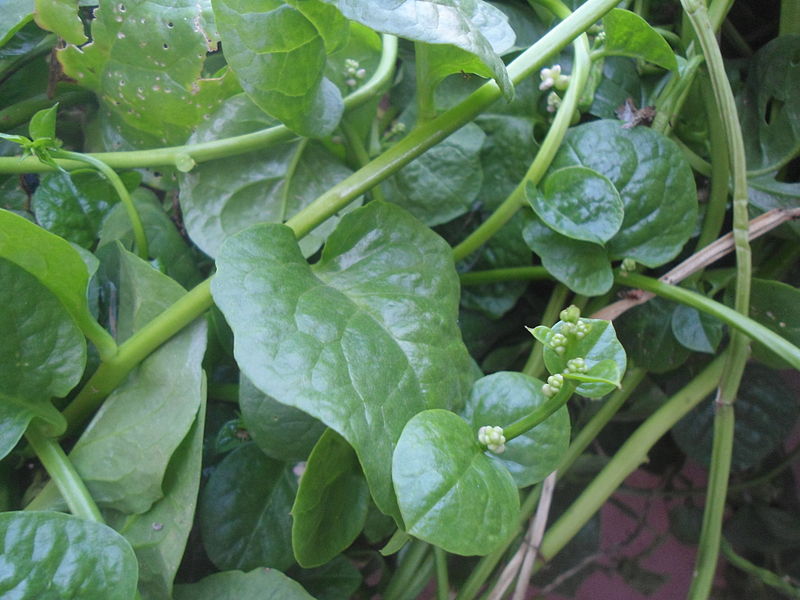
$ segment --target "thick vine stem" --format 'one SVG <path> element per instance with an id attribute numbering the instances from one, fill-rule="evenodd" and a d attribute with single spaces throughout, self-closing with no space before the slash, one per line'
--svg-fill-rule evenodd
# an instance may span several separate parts
<path id="1" fill-rule="evenodd" d="M 57 441 L 44 435 L 34 420 L 29 426 L 25 434 L 26 438 L 47 472 L 55 483 L 61 495 L 66 502 L 71 513 L 77 517 L 96 522 L 103 523 L 103 517 L 85 485 L 72 464 Z"/>
<path id="2" fill-rule="evenodd" d="M 706 599 L 710 593 L 718 558 L 733 443 L 734 417 L 733 405 L 749 353 L 749 339 L 742 331 L 733 331 L 731 340 L 715 403 L 714 439 L 708 491 L 694 574 L 688 597 L 694 600 Z M 748 316 L 751 281 L 751 255 L 748 237 L 747 178 L 744 145 L 734 98 L 727 78 L 721 53 L 714 34 L 714 29 L 704 2 L 700 0 L 682 0 L 682 4 L 701 46 L 709 74 L 718 112 L 721 116 L 730 159 L 733 184 L 733 227 L 737 272 L 734 310 Z"/>
<path id="3" fill-rule="evenodd" d="M 104 176 L 114 189 L 124 206 L 132 227 L 138 256 L 144 260 L 148 260 L 149 256 L 148 242 L 140 216 L 125 186 L 115 171 L 104 162 L 90 155 L 61 150 L 52 153 L 54 158 L 63 158 L 88 164 Z"/>

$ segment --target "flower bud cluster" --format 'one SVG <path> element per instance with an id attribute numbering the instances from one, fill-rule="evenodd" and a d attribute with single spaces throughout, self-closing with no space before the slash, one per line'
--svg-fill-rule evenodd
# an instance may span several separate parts
<path id="1" fill-rule="evenodd" d="M 585 362 L 584 358 L 579 357 L 568 360 L 566 365 L 565 372 L 570 373 L 582 374 L 587 372 L 588 368 Z"/>
<path id="2" fill-rule="evenodd" d="M 346 80 L 345 82 L 348 87 L 354 88 L 358 86 L 359 80 L 363 80 L 366 76 L 366 70 L 360 67 L 360 63 L 356 59 L 347 58 L 344 63 L 345 68 L 344 73 Z"/>
<path id="3" fill-rule="evenodd" d="M 547 383 L 542 386 L 542 392 L 545 396 L 549 398 L 555 396 L 561 389 L 563 385 L 564 380 L 563 375 L 559 374 L 555 374 L 548 377 Z"/>
<path id="4" fill-rule="evenodd" d="M 546 110 L 550 113 L 554 113 L 559 107 L 561 103 L 561 97 L 553 90 L 547 97 L 547 105 Z"/>
<path id="5" fill-rule="evenodd" d="M 558 354 L 561 355 L 566 351 L 566 346 L 568 341 L 567 337 L 563 334 L 559 333 L 555 333 L 550 337 L 549 344 L 552 349 Z"/>
<path id="6" fill-rule="evenodd" d="M 543 91 L 552 88 L 562 91 L 567 89 L 570 79 L 570 77 L 561 73 L 561 67 L 558 63 L 549 68 L 543 68 L 540 72 L 541 83 L 539 89 Z"/>
<path id="7" fill-rule="evenodd" d="M 481 444 L 486 446 L 490 451 L 496 454 L 500 454 L 504 452 L 506 439 L 503 433 L 503 428 L 499 426 L 483 426 L 479 428 L 478 435 L 478 439 Z"/>

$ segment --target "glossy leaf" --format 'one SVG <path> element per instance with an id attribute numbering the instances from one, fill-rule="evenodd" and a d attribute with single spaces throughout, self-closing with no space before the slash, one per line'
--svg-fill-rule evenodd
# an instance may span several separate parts
<path id="1" fill-rule="evenodd" d="M 246 573 L 241 571 L 227 571 L 210 575 L 196 583 L 175 586 L 175 600 L 248 600 L 252 599 L 265 600 L 315 600 L 299 584 L 275 569 L 263 568 L 257 568 Z"/>
<path id="2" fill-rule="evenodd" d="M 507 426 L 523 418 L 548 400 L 541 392 L 543 382 L 522 373 L 512 372 L 499 372 L 482 378 L 475 383 L 462 415 L 472 427 L 475 440 L 481 426 Z M 570 437 L 570 419 L 565 405 L 533 429 L 507 442 L 503 454 L 486 453 L 490 458 L 503 464 L 511 474 L 518 487 L 527 487 L 542 480 L 557 468 L 569 445 Z"/>
<path id="3" fill-rule="evenodd" d="M 5 45 L 14 35 L 19 30 L 33 18 L 33 13 L 34 7 L 31 0 L 7 0 L 0 4 L 0 46 Z"/>
<path id="4" fill-rule="evenodd" d="M 162 484 L 171 457 L 186 435 L 194 421 L 204 393 L 204 380 L 201 366 L 206 344 L 206 323 L 201 320 L 186 328 L 150 355 L 105 401 L 70 453 L 70 458 L 98 505 L 129 513 L 143 513 L 164 495 Z M 131 253 L 120 248 L 104 256 L 104 273 L 112 278 L 119 297 L 117 312 L 117 336 L 120 341 L 127 339 L 185 293 L 180 286 Z M 49 484 L 49 499 L 58 499 L 53 486 Z"/>
<path id="5" fill-rule="evenodd" d="M 776 170 L 797 155 L 800 150 L 800 100 L 794 92 L 800 85 L 800 35 L 786 35 L 775 39 L 761 47 L 750 62 L 746 83 L 737 99 L 737 108 L 740 118 L 747 157 L 747 166 L 750 171 L 767 172 Z"/>
<path id="6" fill-rule="evenodd" d="M 550 228 L 567 237 L 602 245 L 616 234 L 622 224 L 624 212 L 622 201 L 615 187 L 607 178 L 592 170 L 582 167 L 567 167 L 549 173 L 540 189 L 528 182 L 525 189 L 526 196 L 532 208 L 543 222 Z"/>
<path id="7" fill-rule="evenodd" d="M 610 258 L 614 260 L 629 257 L 649 267 L 656 267 L 674 258 L 692 234 L 695 226 L 697 210 L 696 192 L 691 168 L 677 146 L 662 134 L 645 127 L 623 129 L 619 122 L 605 120 L 592 122 L 570 129 L 550 168 L 550 172 L 569 166 L 582 166 L 592 169 L 608 178 L 617 189 L 624 204 L 624 220 L 619 232 L 605 244 Z"/>
<path id="8" fill-rule="evenodd" d="M 281 403 L 262 392 L 245 376 L 240 376 L 239 405 L 244 423 L 251 437 L 266 455 L 277 460 L 298 462 L 306 460 L 325 429 L 325 425 L 301 410 Z"/>
<path id="9" fill-rule="evenodd" d="M 756 466 L 781 444 L 792 429 L 800 414 L 800 404 L 795 393 L 773 371 L 756 364 L 749 364 L 745 371 L 736 400 L 736 418 L 732 459 L 732 469 L 737 472 Z M 709 464 L 713 434 L 714 404 L 710 396 L 673 427 L 672 434 L 679 447 L 691 458 L 705 465 Z"/>
<path id="10" fill-rule="evenodd" d="M 686 348 L 697 352 L 714 353 L 722 339 L 724 331 L 723 323 L 707 314 L 685 305 L 675 306 L 671 320 L 671 329 L 676 340 Z"/>
<path id="11" fill-rule="evenodd" d="M 307 462 L 292 510 L 292 544 L 295 557 L 300 565 L 307 568 L 321 566 L 334 558 L 354 541 L 364 527 L 369 501 L 369 491 L 360 468 L 356 454 L 343 438 L 329 428 L 316 444 Z"/>
<path id="12" fill-rule="evenodd" d="M 390 476 L 390 458 L 405 423 L 420 410 L 460 402 L 471 382 L 470 361 L 456 325 L 459 285 L 448 244 L 400 208 L 388 203 L 374 202 L 345 216 L 327 243 L 319 262 L 309 268 L 290 229 L 270 223 L 248 229 L 226 240 L 217 262 L 218 271 L 212 282 L 212 294 L 235 334 L 235 357 L 243 372 L 259 389 L 281 402 L 308 412 L 342 435 L 357 452 L 376 504 L 386 513 L 398 516 Z"/>
<path id="13" fill-rule="evenodd" d="M 616 110 L 626 103 L 627 99 L 631 98 L 635 106 L 640 108 L 647 105 L 649 97 L 646 82 L 639 74 L 635 60 L 628 58 L 616 56 L 610 56 L 603 59 L 601 79 L 594 93 L 589 111 L 593 115 L 605 119 L 617 119 Z"/>
<path id="14" fill-rule="evenodd" d="M 558 354 L 551 346 L 545 345 L 543 352 L 545 364 L 550 373 L 561 373 L 565 371 L 569 360 L 575 358 L 584 358 L 586 368 L 591 373 L 595 366 L 607 360 L 613 361 L 617 367 L 617 379 L 615 384 L 607 383 L 583 383 L 576 388 L 576 393 L 589 398 L 599 398 L 609 393 L 619 386 L 620 381 L 626 370 L 627 360 L 625 349 L 618 339 L 613 325 L 609 321 L 585 318 L 579 319 L 589 326 L 589 332 L 581 339 L 570 339 L 563 354 Z M 560 321 L 550 330 L 554 333 L 563 333 L 564 322 Z M 601 371 L 605 374 L 612 373 L 612 371 L 601 366 Z"/>
<path id="15" fill-rule="evenodd" d="M 58 54 L 66 74 L 97 94 L 103 108 L 113 114 L 113 130 L 119 135 L 129 129 L 139 132 L 139 145 L 176 145 L 184 143 L 193 128 L 215 109 L 222 100 L 236 91 L 236 83 L 230 73 L 214 78 L 202 78 L 202 72 L 207 52 L 215 51 L 219 40 L 208 1 L 176 0 L 166 5 L 148 2 L 104 2 L 94 13 L 91 30 L 92 42 L 79 48 L 70 44 Z M 134 143 L 135 136 L 123 134 L 129 143 Z"/>
<path id="16" fill-rule="evenodd" d="M 541 258 L 542 264 L 551 275 L 577 293 L 589 296 L 601 295 L 609 290 L 613 283 L 613 274 L 606 249 L 599 245 L 589 242 L 571 239 L 554 231 L 545 225 L 538 217 L 531 218 L 523 231 L 523 237 L 528 246 Z"/>
<path id="17" fill-rule="evenodd" d="M 750 311 L 751 317 L 794 344 L 800 344 L 800 317 L 797 310 L 800 300 L 800 291 L 795 287 L 776 281 L 757 279 L 752 279 Z M 784 369 L 789 367 L 786 361 L 763 344 L 757 339 L 753 339 L 753 353 L 756 358 L 773 368 Z"/>
<path id="18" fill-rule="evenodd" d="M 65 420 L 50 402 L 52 396 L 63 397 L 79 382 L 86 362 L 86 345 L 82 334 L 60 302 L 34 276 L 10 261 L 0 258 L 0 303 L 4 308 L 4 315 L 0 322 L 0 379 L 3 383 L 0 392 L 0 457 L 6 456 L 21 438 L 31 420 L 36 417 L 52 425 L 59 432 L 66 428 Z"/>
<path id="19" fill-rule="evenodd" d="M 216 256 L 224 239 L 255 223 L 266 222 L 283 222 L 310 203 L 328 189 L 353 172 L 319 143 L 304 140 L 286 143 L 241 156 L 226 158 L 201 164 L 187 174 L 180 176 L 180 199 L 186 228 L 193 241 L 209 256 Z M 199 128 L 189 141 L 202 142 L 248 133 L 274 125 L 275 121 L 267 116 L 246 97 L 242 95 L 229 99 L 207 124 Z M 314 254 L 339 220 L 333 217 L 302 240 L 301 247 L 306 255 Z"/>
<path id="20" fill-rule="evenodd" d="M 464 555 L 484 555 L 493 551 L 512 531 L 517 524 L 519 505 L 518 494 L 514 480 L 503 465 L 484 455 L 471 426 L 455 414 L 445 410 L 435 409 L 421 412 L 408 422 L 398 442 L 393 456 L 392 475 L 406 531 L 413 536 L 440 547 L 448 552 Z"/>
<path id="21" fill-rule="evenodd" d="M 157 198 L 151 191 L 144 188 L 138 188 L 131 195 L 147 236 L 149 253 L 160 270 L 187 289 L 199 284 L 202 278 L 196 263 L 196 254 L 180 234 L 172 220 L 164 211 Z M 98 249 L 108 244 L 120 241 L 129 251 L 134 249 L 134 237 L 131 222 L 124 205 L 117 203 L 108 213 L 99 231 Z"/>
<path id="22" fill-rule="evenodd" d="M 216 468 L 202 491 L 199 510 L 200 525 L 204 547 L 211 561 L 220 569 L 252 569 L 260 566 L 283 570 L 294 562 L 291 545 L 291 522 L 290 511 L 297 488 L 297 478 L 289 465 L 268 458 L 253 444 L 245 444 L 228 454 Z"/>
<path id="23" fill-rule="evenodd" d="M 341 94 L 334 84 L 324 76 L 326 55 L 343 42 L 342 33 L 348 31 L 346 21 L 338 11 L 317 0 L 292 1 L 272 0 L 265 3 L 255 0 L 213 0 L 212 4 L 228 62 L 235 72 L 244 90 L 257 106 L 301 135 L 313 137 L 324 137 L 331 133 L 340 120 L 344 106 Z"/>
<path id="24" fill-rule="evenodd" d="M 119 199 L 111 184 L 97 172 L 84 172 L 73 174 L 57 172 L 43 177 L 32 198 L 32 206 L 38 223 L 47 230 L 65 239 L 85 248 L 92 248 L 96 241 L 103 220 Z M 137 172 L 122 173 L 123 182 L 129 191 L 135 189 L 141 178 Z"/>
<path id="25" fill-rule="evenodd" d="M 640 58 L 669 70 L 677 71 L 678 66 L 675 55 L 666 40 L 657 32 L 641 17 L 635 13 L 624 9 L 615 8 L 606 14 L 603 20 L 606 37 L 603 49 L 605 53 Z"/>
<path id="26" fill-rule="evenodd" d="M 447 44 L 461 49 L 477 57 L 490 71 L 507 98 L 513 96 L 513 86 L 503 63 L 499 56 L 513 45 L 515 36 L 504 13 L 482 0 L 322 0 L 327 3 L 338 7 L 345 17 L 363 24 L 379 32 L 388 33 L 411 40 L 431 44 Z M 446 57 L 442 57 L 441 63 L 446 63 Z"/>
<path id="27" fill-rule="evenodd" d="M 654 298 L 644 304 L 633 307 L 618 320 L 619 337 L 631 357 L 633 363 L 654 373 L 663 373 L 676 368 L 685 362 L 690 353 L 688 349 L 679 343 L 673 333 L 673 312 L 676 304 L 660 298 Z"/>
<path id="28" fill-rule="evenodd" d="M 15 263 L 32 274 L 58 298 L 78 325 L 84 331 L 97 329 L 98 325 L 89 309 L 86 295 L 89 277 L 86 267 L 79 253 L 65 240 L 44 230 L 22 217 L 4 210 L 0 210 L 0 257 Z"/>
<path id="29" fill-rule="evenodd" d="M 24 511 L 0 513 L 0 553 L 4 566 L 0 580 L 0 596 L 17 600 L 41 600 L 45 598 L 103 598 L 109 600 L 133 600 L 136 591 L 137 571 L 136 558 L 130 546 L 123 537 L 104 524 L 88 521 L 62 513 Z"/>
<path id="30" fill-rule="evenodd" d="M 406 209 L 429 226 L 437 225 L 451 220 L 469 211 L 481 188 L 482 172 L 479 156 L 485 135 L 477 125 L 469 123 L 407 165 L 387 181 L 387 198 Z"/>
<path id="31" fill-rule="evenodd" d="M 189 535 L 193 525 L 201 472 L 202 445 L 205 415 L 205 402 L 203 402 L 193 426 L 173 455 L 164 478 L 164 497 L 153 505 L 149 511 L 138 515 L 128 515 L 106 510 L 106 521 L 126 538 L 136 553 L 139 565 L 139 577 L 138 590 L 143 600 L 171 600 L 174 578 L 183 557 Z"/>

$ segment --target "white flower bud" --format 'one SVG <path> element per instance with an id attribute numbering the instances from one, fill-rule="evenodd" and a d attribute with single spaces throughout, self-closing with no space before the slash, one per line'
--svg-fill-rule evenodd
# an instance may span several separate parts
<path id="1" fill-rule="evenodd" d="M 498 454 L 504 452 L 506 439 L 503 433 L 503 428 L 499 426 L 481 426 L 478 431 L 478 440 L 481 444 L 486 446 L 492 452 Z"/>
<path id="2" fill-rule="evenodd" d="M 553 114 L 557 110 L 561 103 L 561 98 L 557 93 L 553 91 L 547 97 L 547 111 Z"/>

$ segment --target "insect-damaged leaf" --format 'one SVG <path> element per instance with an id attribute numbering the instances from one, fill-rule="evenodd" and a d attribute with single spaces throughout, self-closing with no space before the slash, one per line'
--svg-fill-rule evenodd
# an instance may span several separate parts
<path id="1" fill-rule="evenodd" d="M 227 239 L 217 261 L 218 271 L 212 282 L 212 294 L 235 334 L 235 357 L 245 375 L 259 388 L 277 400 L 304 410 L 341 434 L 356 451 L 377 505 L 386 513 L 399 517 L 391 484 L 391 455 L 405 423 L 416 413 L 429 407 L 444 407 L 462 401 L 471 382 L 469 357 L 458 333 L 457 316 L 459 285 L 448 244 L 403 210 L 391 204 L 374 202 L 345 216 L 327 242 L 320 261 L 312 267 L 306 263 L 290 228 L 274 224 L 257 225 Z"/>

